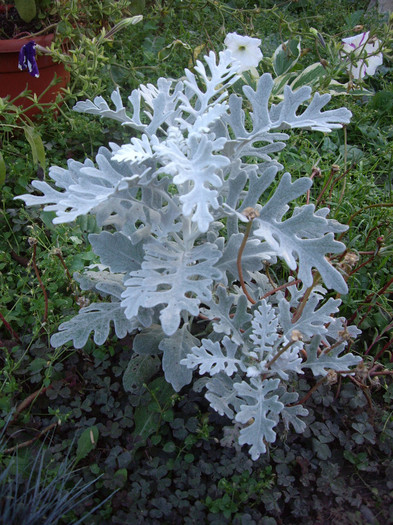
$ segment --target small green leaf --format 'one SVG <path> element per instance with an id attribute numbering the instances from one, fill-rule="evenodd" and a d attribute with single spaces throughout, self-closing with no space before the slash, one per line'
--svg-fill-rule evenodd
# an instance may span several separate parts
<path id="1" fill-rule="evenodd" d="M 150 438 L 153 445 L 155 445 L 155 446 L 159 444 L 162 438 L 162 436 L 158 434 L 159 435 L 155 435 Z"/>
<path id="2" fill-rule="evenodd" d="M 128 476 L 127 470 L 126 468 L 122 468 L 122 469 L 117 470 L 114 475 L 114 477 L 117 487 L 121 488 L 122 487 L 124 486 L 127 480 Z"/>
<path id="3" fill-rule="evenodd" d="M 172 409 L 171 409 L 164 411 L 162 414 L 162 419 L 167 422 L 169 422 L 173 421 L 174 417 L 174 413 Z"/>
<path id="4" fill-rule="evenodd" d="M 163 448 L 164 452 L 171 453 L 175 451 L 176 449 L 176 445 L 172 442 L 167 442 L 164 446 Z"/>
<path id="5" fill-rule="evenodd" d="M 77 443 L 76 462 L 77 463 L 82 459 L 86 457 L 90 452 L 96 448 L 97 443 L 99 435 L 98 429 L 95 425 L 84 430 L 79 438 Z"/>
<path id="6" fill-rule="evenodd" d="M 42 358 L 38 358 L 37 356 L 29 365 L 29 370 L 34 373 L 36 373 L 46 368 L 47 364 L 47 360 Z"/>
<path id="7" fill-rule="evenodd" d="M 101 470 L 97 463 L 93 463 L 95 464 L 90 465 L 90 470 L 93 474 L 98 475 L 101 471 Z"/>
<path id="8" fill-rule="evenodd" d="M 43 168 L 45 168 L 45 162 L 46 162 L 44 146 L 40 135 L 34 127 L 25 125 L 24 127 L 24 131 L 26 138 L 30 145 L 32 151 L 33 159 L 34 164 L 39 165 Z"/>

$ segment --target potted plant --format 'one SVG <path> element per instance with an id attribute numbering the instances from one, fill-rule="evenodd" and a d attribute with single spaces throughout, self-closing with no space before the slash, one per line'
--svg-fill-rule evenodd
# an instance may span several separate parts
<path id="1" fill-rule="evenodd" d="M 40 17 L 46 5 L 46 0 L 17 0 L 12 4 L 0 5 L 0 97 L 9 96 L 11 100 L 17 98 L 16 103 L 26 108 L 33 106 L 27 113 L 29 117 L 39 112 L 40 108 L 33 104 L 31 98 L 18 95 L 27 90 L 38 99 L 41 105 L 54 102 L 61 91 L 69 81 L 69 73 L 65 68 L 63 63 L 54 62 L 50 53 L 39 53 L 36 64 L 35 57 L 35 50 L 37 46 L 42 52 L 49 48 L 55 37 L 54 30 L 57 20 L 49 20 Z M 30 61 L 25 52 L 22 59 L 23 50 L 30 50 Z"/>

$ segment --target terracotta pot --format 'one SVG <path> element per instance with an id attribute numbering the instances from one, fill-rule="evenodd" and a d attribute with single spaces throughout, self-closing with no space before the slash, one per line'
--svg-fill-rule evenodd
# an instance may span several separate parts
<path id="1" fill-rule="evenodd" d="M 39 45 L 45 47 L 49 47 L 54 37 L 53 33 L 44 36 L 28 37 L 18 39 L 0 40 L 0 97 L 10 96 L 11 100 L 17 96 L 26 88 L 38 97 L 41 104 L 54 102 L 62 87 L 65 87 L 69 82 L 70 76 L 68 71 L 66 71 L 62 63 L 54 63 L 50 55 L 38 54 L 36 58 L 40 75 L 38 78 L 33 77 L 25 71 L 18 70 L 18 59 L 20 48 L 29 41 L 33 40 Z M 21 97 L 14 103 L 27 108 L 33 104 L 28 98 Z M 40 112 L 40 108 L 33 108 L 26 113 L 29 117 Z M 58 83 L 50 87 L 47 92 L 40 96 L 48 87 L 56 75 Z"/>

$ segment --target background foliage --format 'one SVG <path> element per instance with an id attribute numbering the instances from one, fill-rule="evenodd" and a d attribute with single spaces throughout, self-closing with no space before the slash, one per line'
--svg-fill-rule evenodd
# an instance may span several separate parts
<path id="1" fill-rule="evenodd" d="M 52 425 L 56 430 L 49 448 L 53 459 L 60 466 L 70 447 L 75 469 L 74 478 L 86 484 L 102 476 L 85 490 L 92 495 L 60 521 L 73 524 L 96 504 L 113 495 L 86 523 L 265 523 L 387 523 L 393 511 L 391 504 L 393 464 L 391 460 L 393 434 L 391 366 L 392 329 L 391 208 L 380 204 L 392 202 L 392 132 L 393 94 L 390 26 L 373 11 L 367 11 L 368 2 L 335 1 L 261 2 L 233 1 L 151 1 L 143 7 L 144 22 L 121 31 L 98 47 L 92 42 L 103 26 L 108 29 L 125 16 L 132 16 L 142 5 L 124 0 L 116 11 L 111 1 L 88 0 L 81 16 L 81 2 L 67 2 L 68 13 L 58 31 L 72 41 L 72 81 L 56 120 L 48 108 L 33 125 L 45 147 L 45 166 L 34 162 L 31 149 L 19 127 L 20 112 L 2 101 L 1 147 L 6 175 L 1 189 L 0 242 L 0 343 L 1 375 L 0 408 L 3 420 L 13 411 L 13 420 L 7 425 L 0 459 L 5 466 L 19 444 L 26 444 Z M 74 315 L 89 297 L 81 293 L 70 275 L 97 261 L 87 241 L 87 234 L 98 231 L 94 219 L 79 219 L 71 225 L 53 227 L 50 214 L 22 207 L 13 197 L 26 191 L 28 184 L 38 177 L 45 178 L 47 166 L 94 156 L 100 144 L 125 140 L 127 135 L 115 125 L 70 111 L 77 100 L 109 95 L 118 84 L 124 97 L 141 83 L 154 83 L 161 75 L 176 78 L 203 52 L 221 49 L 225 35 L 232 30 L 262 38 L 263 71 L 273 71 L 270 58 L 280 42 L 301 37 L 302 52 L 294 70 L 300 71 L 317 60 L 326 60 L 326 82 L 333 74 L 341 83 L 349 80 L 341 67 L 337 46 L 340 38 L 352 35 L 356 24 L 371 30 L 387 46 L 384 62 L 376 76 L 365 80 L 369 96 L 342 95 L 334 98 L 329 107 L 347 106 L 354 115 L 348 128 L 325 136 L 296 131 L 278 160 L 295 176 L 309 175 L 316 164 L 320 170 L 311 191 L 314 201 L 331 179 L 319 203 L 331 206 L 333 217 L 352 226 L 342 240 L 359 258 L 349 282 L 350 292 L 343 300 L 341 313 L 364 331 L 360 340 L 350 349 L 365 357 L 365 364 L 353 380 L 322 385 L 311 392 L 313 382 L 306 375 L 303 385 L 309 411 L 307 433 L 301 436 L 280 431 L 280 438 L 267 455 L 252 463 L 244 451 L 221 446 L 234 440 L 229 430 L 218 431 L 227 421 L 210 411 L 202 395 L 186 388 L 177 394 L 167 385 L 157 367 L 141 365 L 141 383 L 123 386 L 122 378 L 132 352 L 132 337 L 119 341 L 114 337 L 100 348 L 91 342 L 82 350 L 50 348 L 49 338 L 65 315 Z M 33 443 L 18 450 L 17 461 L 21 471 L 41 450 Z M 314 26 L 324 39 L 324 46 L 309 28 Z M 46 300 L 35 267 L 46 291 L 49 311 L 45 317 Z M 331 175 L 333 164 L 340 169 Z"/>

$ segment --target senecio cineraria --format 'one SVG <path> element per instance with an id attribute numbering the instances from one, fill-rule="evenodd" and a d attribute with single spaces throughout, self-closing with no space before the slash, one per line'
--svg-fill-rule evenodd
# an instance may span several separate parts
<path id="1" fill-rule="evenodd" d="M 75 277 L 83 290 L 94 290 L 111 300 L 87 305 L 72 319 L 62 323 L 50 342 L 56 348 L 72 340 L 75 348 L 82 348 L 93 331 L 95 344 L 102 345 L 109 335 L 111 321 L 119 339 L 134 333 L 133 355 L 162 353 L 162 365 L 166 379 L 177 392 L 191 382 L 194 369 L 205 377 L 197 382 L 204 385 L 207 399 L 216 411 L 234 421 L 240 445 L 249 444 L 251 457 L 256 460 L 276 438 L 275 428 L 280 421 L 301 433 L 306 426 L 302 418 L 309 412 L 298 402 L 297 381 L 307 368 L 316 376 L 326 376 L 333 371 L 347 372 L 362 359 L 344 351 L 348 340 L 360 333 L 354 326 L 348 327 L 343 317 L 336 317 L 341 300 L 326 297 L 327 288 L 344 295 L 348 288 L 342 274 L 330 263 L 328 254 L 340 254 L 345 246 L 334 239 L 334 233 L 346 231 L 346 227 L 328 218 L 329 208 L 315 209 L 313 203 L 294 207 L 289 213 L 289 203 L 306 193 L 313 183 L 308 176 L 292 181 L 289 172 L 276 179 L 283 166 L 271 156 L 284 148 L 288 129 L 316 130 L 326 133 L 350 121 L 351 112 L 344 108 L 322 111 L 331 96 L 315 94 L 306 107 L 312 89 L 304 86 L 294 92 L 287 86 L 279 104 L 268 104 L 274 82 L 270 74 L 261 75 L 255 89 L 245 84 L 242 97 L 230 91 L 244 69 L 228 48 L 217 56 L 211 52 L 179 81 L 159 78 L 156 85 L 142 85 L 129 95 L 130 110 L 125 109 L 118 90 L 112 93 L 113 110 L 102 97 L 75 104 L 75 111 L 111 118 L 139 133 L 127 144 L 100 148 L 95 162 L 68 160 L 68 169 L 53 166 L 49 172 L 59 191 L 41 180 L 31 183 L 44 196 L 20 195 L 27 205 L 45 205 L 44 210 L 57 212 L 53 223 L 66 223 L 88 213 L 95 214 L 101 233 L 88 236 L 93 249 L 102 263 Z M 293 271 L 286 288 L 274 283 L 266 267 L 277 264 Z M 200 319 L 211 323 L 204 339 L 192 334 L 191 325 Z"/>

